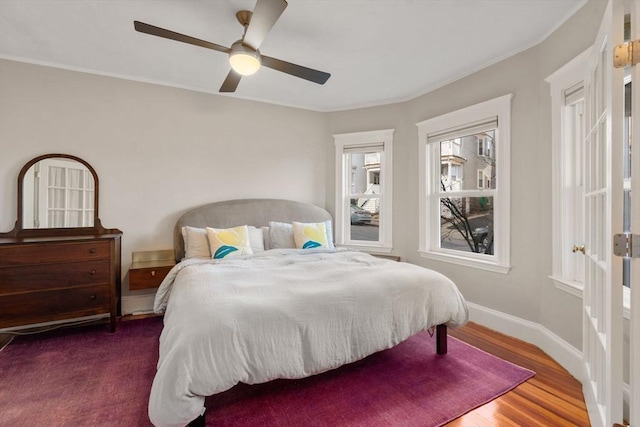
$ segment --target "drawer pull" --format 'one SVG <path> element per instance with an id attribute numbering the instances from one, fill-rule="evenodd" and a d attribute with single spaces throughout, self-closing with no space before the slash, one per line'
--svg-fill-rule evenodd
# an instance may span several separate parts
<path id="1" fill-rule="evenodd" d="M 89 253 L 94 254 L 96 253 L 96 248 L 91 248 L 89 251 Z"/>
<path id="2" fill-rule="evenodd" d="M 94 269 L 93 268 L 90 272 L 90 275 L 94 275 L 96 274 L 96 270 Z"/>
<path id="3" fill-rule="evenodd" d="M 156 271 L 154 270 L 151 271 L 151 276 L 154 277 L 155 277 L 156 273 Z"/>
<path id="4" fill-rule="evenodd" d="M 90 295 L 89 298 L 90 300 L 94 300 L 96 299 L 96 295 L 94 294 Z"/>

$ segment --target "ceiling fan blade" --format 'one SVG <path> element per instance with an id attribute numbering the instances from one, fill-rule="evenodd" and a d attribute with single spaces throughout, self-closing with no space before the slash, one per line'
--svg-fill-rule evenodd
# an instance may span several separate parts
<path id="1" fill-rule="evenodd" d="M 137 21 L 134 21 L 134 27 L 136 31 L 172 40 L 190 44 L 226 53 L 227 53 L 231 50 L 226 47 L 210 42 L 199 39 L 179 33 L 152 25 Z"/>
<path id="2" fill-rule="evenodd" d="M 243 43 L 257 50 L 262 43 L 266 36 L 288 5 L 286 0 L 257 0 L 256 5 L 247 28 L 246 33 L 243 39 Z"/>
<path id="3" fill-rule="evenodd" d="M 309 68 L 277 59 L 262 55 L 261 58 L 261 64 L 266 67 L 279 71 L 322 85 L 328 80 L 331 75 L 328 73 Z"/>
<path id="4" fill-rule="evenodd" d="M 235 92 L 238 85 L 242 76 L 238 73 L 231 69 L 220 89 L 219 92 Z"/>

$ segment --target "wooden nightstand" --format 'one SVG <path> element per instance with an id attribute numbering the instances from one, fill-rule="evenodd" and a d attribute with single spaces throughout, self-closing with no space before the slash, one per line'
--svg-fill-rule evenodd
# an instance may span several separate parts
<path id="1" fill-rule="evenodd" d="M 129 272 L 129 290 L 136 290 L 157 288 L 175 264 L 175 258 L 174 251 L 170 249 L 168 250 L 147 251 L 133 252 L 132 257 L 132 263 Z"/>

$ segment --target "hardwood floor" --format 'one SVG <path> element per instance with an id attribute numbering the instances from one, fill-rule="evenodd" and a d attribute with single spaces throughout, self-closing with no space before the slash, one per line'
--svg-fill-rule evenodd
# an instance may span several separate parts
<path id="1" fill-rule="evenodd" d="M 580 383 L 561 366 L 536 346 L 470 322 L 463 327 L 456 330 L 449 328 L 450 335 L 496 356 L 536 372 L 535 376 L 506 394 L 470 412 L 448 424 L 449 427 L 489 426 L 493 427 L 510 426 L 586 426 L 590 425 Z"/>

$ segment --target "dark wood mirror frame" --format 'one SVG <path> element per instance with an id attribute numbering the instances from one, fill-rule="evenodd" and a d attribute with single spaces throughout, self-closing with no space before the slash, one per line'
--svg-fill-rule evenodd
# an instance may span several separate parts
<path id="1" fill-rule="evenodd" d="M 0 233 L 0 237 L 36 237 L 59 236 L 84 235 L 107 234 L 119 231 L 112 229 L 105 229 L 101 224 L 99 217 L 99 180 L 96 172 L 90 164 L 81 158 L 67 154 L 59 154 L 55 153 L 42 155 L 35 158 L 26 163 L 18 175 L 17 182 L 17 219 L 13 230 L 6 233 Z M 95 188 L 94 191 L 94 211 L 93 226 L 87 227 L 44 228 L 24 228 L 24 180 L 25 176 L 31 167 L 40 161 L 53 158 L 62 158 L 79 162 L 89 170 L 93 176 Z"/>

